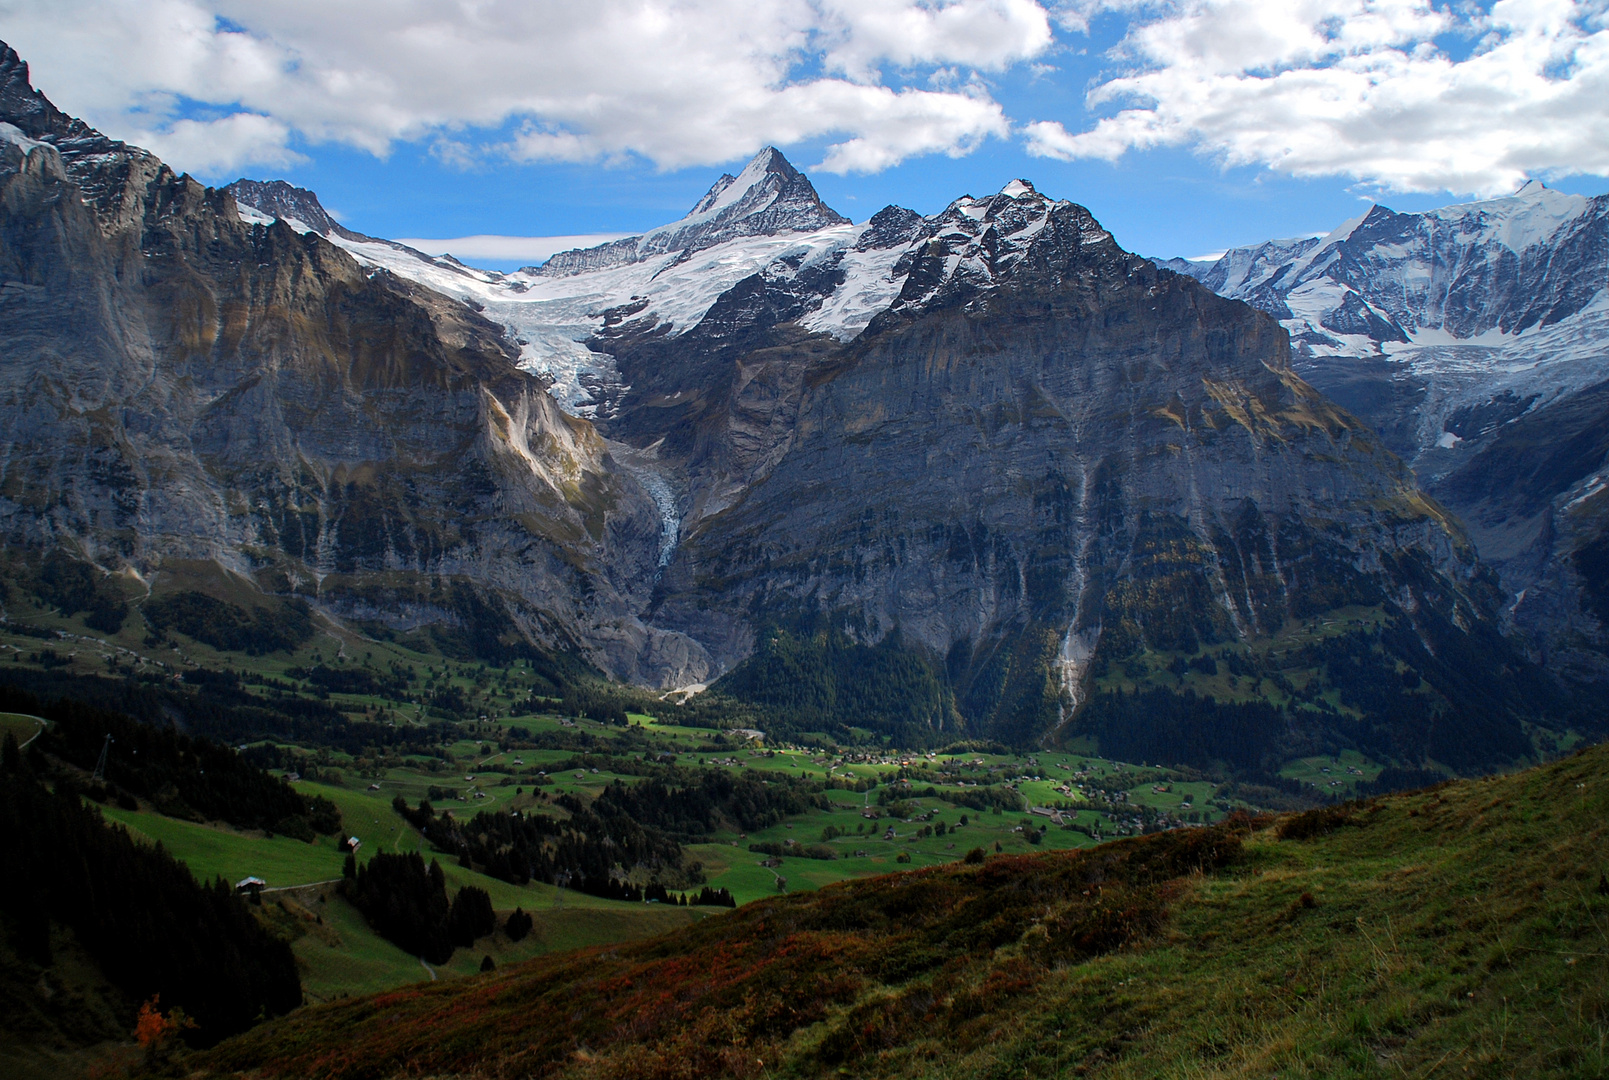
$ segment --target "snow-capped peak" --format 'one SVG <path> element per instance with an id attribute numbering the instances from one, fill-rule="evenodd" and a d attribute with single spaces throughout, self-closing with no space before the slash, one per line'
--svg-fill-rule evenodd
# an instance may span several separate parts
<path id="1" fill-rule="evenodd" d="M 810 232 L 851 223 L 824 204 L 809 181 L 775 147 L 765 147 L 737 176 L 723 175 L 684 218 L 645 233 L 593 248 L 558 253 L 534 273 L 549 276 L 588 272 L 637 262 L 671 252 L 696 252 L 736 238 Z"/>
<path id="2" fill-rule="evenodd" d="M 312 230 L 326 236 L 342 231 L 341 227 L 322 205 L 315 193 L 280 180 L 260 181 L 241 178 L 225 188 L 235 199 L 244 219 L 258 224 L 258 218 L 244 211 L 253 211 L 262 218 L 264 224 L 278 218 L 294 226 L 303 226 L 298 231 Z"/>
<path id="3" fill-rule="evenodd" d="M 1592 198 L 1560 192 L 1532 179 L 1510 195 L 1407 214 L 1376 206 L 1317 240 L 1271 242 L 1228 251 L 1209 268 L 1186 264 L 1177 267 L 1223 295 L 1246 301 L 1276 316 L 1290 332 L 1297 369 L 1323 389 L 1331 373 L 1352 371 L 1351 358 L 1391 361 L 1402 384 L 1426 386 L 1417 440 L 1421 449 L 1448 450 L 1458 444 L 1443 440 L 1442 420 L 1495 394 L 1534 404 L 1603 380 L 1609 372 L 1609 197 Z"/>
<path id="4" fill-rule="evenodd" d="M 788 181 L 800 176 L 777 148 L 767 146 L 754 156 L 737 177 L 724 173 L 706 194 L 680 222 L 650 231 L 655 232 L 716 215 L 726 207 L 737 203 L 757 187 L 761 186 L 773 173 Z M 767 204 L 775 198 L 775 191 L 766 191 L 761 196 Z"/>
<path id="5" fill-rule="evenodd" d="M 313 194 L 281 183 L 240 182 L 231 186 L 242 219 L 267 226 L 277 217 L 299 231 L 317 231 L 358 259 L 463 300 L 502 325 L 520 348 L 520 367 L 551 379 L 550 393 L 575 414 L 606 417 L 629 388 L 623 386 L 609 351 L 589 348 L 594 338 L 645 333 L 677 337 L 697 328 L 719 299 L 740 282 L 758 277 L 770 295 L 794 310 L 798 326 L 845 342 L 859 335 L 880 313 L 960 300 L 988 292 L 1024 264 L 1029 251 L 1045 241 L 1055 246 L 1109 244 L 1111 238 L 1084 209 L 1047 198 L 1022 178 L 981 199 L 965 195 L 931 218 L 891 205 L 860 227 L 823 205 L 811 183 L 774 148 L 766 147 L 736 175 L 722 175 L 686 216 L 664 227 L 593 248 L 557 253 L 546 266 L 504 274 L 467 267 L 447 256 L 433 258 L 397 243 L 353 234 L 330 219 Z"/>

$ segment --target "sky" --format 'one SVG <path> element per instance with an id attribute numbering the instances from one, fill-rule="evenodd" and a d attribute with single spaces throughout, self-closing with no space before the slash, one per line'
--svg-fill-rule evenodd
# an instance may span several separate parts
<path id="1" fill-rule="evenodd" d="M 860 222 L 891 202 L 931 214 L 963 194 L 985 195 L 1020 176 L 1048 195 L 1084 203 L 1126 248 L 1154 257 L 1196 257 L 1265 239 L 1326 232 L 1377 202 L 1405 212 L 1509 193 L 1531 178 L 1583 195 L 1609 193 L 1609 0 L 641 0 L 0 0 L 0 36 L 30 63 L 33 82 L 62 108 L 210 183 L 278 177 L 311 189 L 347 227 L 386 238 L 419 239 L 479 265 L 510 269 L 563 247 L 641 231 L 682 216 L 722 172 L 735 172 L 762 146 L 778 145 L 836 210 Z"/>

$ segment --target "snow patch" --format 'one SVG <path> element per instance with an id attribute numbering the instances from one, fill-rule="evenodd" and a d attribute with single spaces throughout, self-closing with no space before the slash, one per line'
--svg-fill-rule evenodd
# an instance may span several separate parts
<path id="1" fill-rule="evenodd" d="M 1588 482 L 1586 487 L 1581 494 L 1567 503 L 1565 509 L 1569 511 L 1603 491 L 1606 485 L 1601 475 L 1595 475 Z"/>
<path id="2" fill-rule="evenodd" d="M 17 146 L 26 154 L 37 148 L 46 146 L 50 144 L 29 137 L 16 126 L 6 122 L 0 122 L 0 141 L 4 141 Z"/>
<path id="3" fill-rule="evenodd" d="M 848 341 L 859 335 L 876 315 L 886 309 L 898 298 L 905 281 L 905 275 L 894 276 L 893 269 L 905 249 L 893 248 L 858 251 L 851 248 L 846 252 L 839 268 L 845 275 L 844 283 L 825 299 L 819 308 L 800 320 L 800 325 L 812 331 L 830 334 L 840 342 Z"/>

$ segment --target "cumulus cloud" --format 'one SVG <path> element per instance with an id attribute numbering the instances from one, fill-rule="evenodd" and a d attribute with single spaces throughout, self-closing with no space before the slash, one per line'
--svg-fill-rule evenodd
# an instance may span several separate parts
<path id="1" fill-rule="evenodd" d="M 876 170 L 921 153 L 963 154 L 983 139 L 1010 133 L 1003 111 L 973 80 L 953 88 L 917 89 L 903 85 L 932 66 L 995 71 L 1040 55 L 1053 45 L 1049 15 L 1035 0 L 591 0 L 586 5 L 567 0 L 248 0 L 0 0 L 0 33 L 33 64 L 36 82 L 61 105 L 117 136 L 155 144 L 179 166 L 209 172 L 290 160 L 292 140 L 348 144 L 384 156 L 399 142 L 429 140 L 438 156 L 463 163 L 470 154 L 496 153 L 518 160 L 595 160 L 636 153 L 666 168 L 731 161 L 767 144 L 829 139 L 825 168 L 832 171 Z"/>
<path id="2" fill-rule="evenodd" d="M 1052 43 L 1048 13 L 1032 0 L 993 0 L 927 5 L 898 0 L 823 0 L 822 7 L 827 16 L 826 32 L 835 38 L 825 55 L 826 66 L 860 80 L 871 80 L 884 61 L 900 66 L 958 64 L 984 70 L 1000 70 L 1009 64 L 1041 55 Z"/>
<path id="3" fill-rule="evenodd" d="M 1099 11 L 1125 11 L 1132 21 L 1112 57 L 1123 70 L 1095 85 L 1087 97 L 1091 108 L 1115 110 L 1084 130 L 1071 131 L 1057 120 L 1037 120 L 1023 128 L 1030 153 L 1058 159 L 1116 159 L 1130 150 L 1186 145 L 1230 165 L 1259 165 L 1300 176 L 1341 175 L 1392 190 L 1495 194 L 1512 190 L 1527 178 L 1586 173 L 1609 176 L 1609 20 L 1603 0 L 1498 0 L 1488 9 L 1426 0 L 1074 0 L 1056 11 L 1062 25 L 1080 30 Z M 1472 42 L 1468 56 L 1454 57 L 1439 42 Z"/>
<path id="4" fill-rule="evenodd" d="M 234 113 L 211 120 L 179 119 L 158 130 L 135 131 L 126 140 L 149 149 L 165 161 L 183 162 L 186 169 L 203 174 L 216 174 L 250 166 L 282 168 L 305 161 L 306 157 L 289 148 L 291 132 L 285 124 L 273 118 L 251 113 Z"/>

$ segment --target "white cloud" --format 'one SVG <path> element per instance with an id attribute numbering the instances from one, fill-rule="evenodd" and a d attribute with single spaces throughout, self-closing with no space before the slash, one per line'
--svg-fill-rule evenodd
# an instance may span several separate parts
<path id="1" fill-rule="evenodd" d="M 461 260 L 473 259 L 540 263 L 559 251 L 591 247 L 625 237 L 624 232 L 580 235 L 531 237 L 498 235 L 477 235 L 452 238 L 402 238 L 396 241 L 432 256 L 449 254 Z"/>
<path id="2" fill-rule="evenodd" d="M 0 0 L 0 34 L 33 64 L 35 82 L 60 105 L 118 136 L 158 144 L 178 167 L 217 173 L 248 163 L 286 161 L 292 139 L 342 143 L 384 155 L 399 141 L 429 140 L 438 156 L 461 163 L 472 153 L 501 153 L 518 160 L 597 160 L 637 153 L 666 168 L 731 161 L 767 144 L 833 139 L 825 166 L 833 171 L 879 169 L 916 154 L 965 152 L 983 139 L 1010 131 L 1002 110 L 975 81 L 924 91 L 883 80 L 879 70 L 952 66 L 995 71 L 1040 55 L 1052 45 L 1049 16 L 1035 0 L 589 0 L 342 0 Z M 509 125 L 515 134 L 488 149 L 484 132 Z M 243 114 L 251 119 L 229 121 L 197 120 L 202 115 Z"/>
<path id="3" fill-rule="evenodd" d="M 1047 12 L 1032 0 L 963 0 L 939 4 L 912 3 L 907 0 L 822 0 L 822 8 L 830 14 L 829 28 L 837 39 L 826 55 L 826 67 L 866 81 L 875 77 L 877 67 L 884 61 L 900 66 L 956 64 L 987 70 L 998 70 L 1014 62 L 1031 59 L 1049 48 L 1052 38 Z"/>
<path id="4" fill-rule="evenodd" d="M 1489 11 L 1428 0 L 1171 0 L 1148 4 L 1132 0 L 1079 0 L 1057 10 L 1060 23 L 1077 29 L 1100 10 L 1122 10 L 1132 16 L 1127 34 L 1112 56 L 1128 70 L 1095 86 L 1088 96 L 1092 108 L 1119 107 L 1086 130 L 1071 132 L 1054 119 L 1024 126 L 1029 152 L 1046 157 L 1115 159 L 1131 149 L 1185 145 L 1230 165 L 1259 165 L 1300 176 L 1341 175 L 1393 190 L 1494 194 L 1512 190 L 1529 177 L 1583 173 L 1609 175 L 1609 22 L 1603 0 L 1498 0 Z M 1477 42 L 1469 56 L 1454 60 L 1434 40 L 1447 34 Z"/>
<path id="5" fill-rule="evenodd" d="M 289 149 L 290 131 L 286 125 L 273 118 L 250 113 L 236 113 L 211 120 L 179 119 L 161 130 L 135 132 L 127 140 L 149 149 L 165 161 L 182 162 L 185 169 L 202 174 L 216 174 L 247 166 L 281 168 L 305 161 L 305 157 Z"/>

